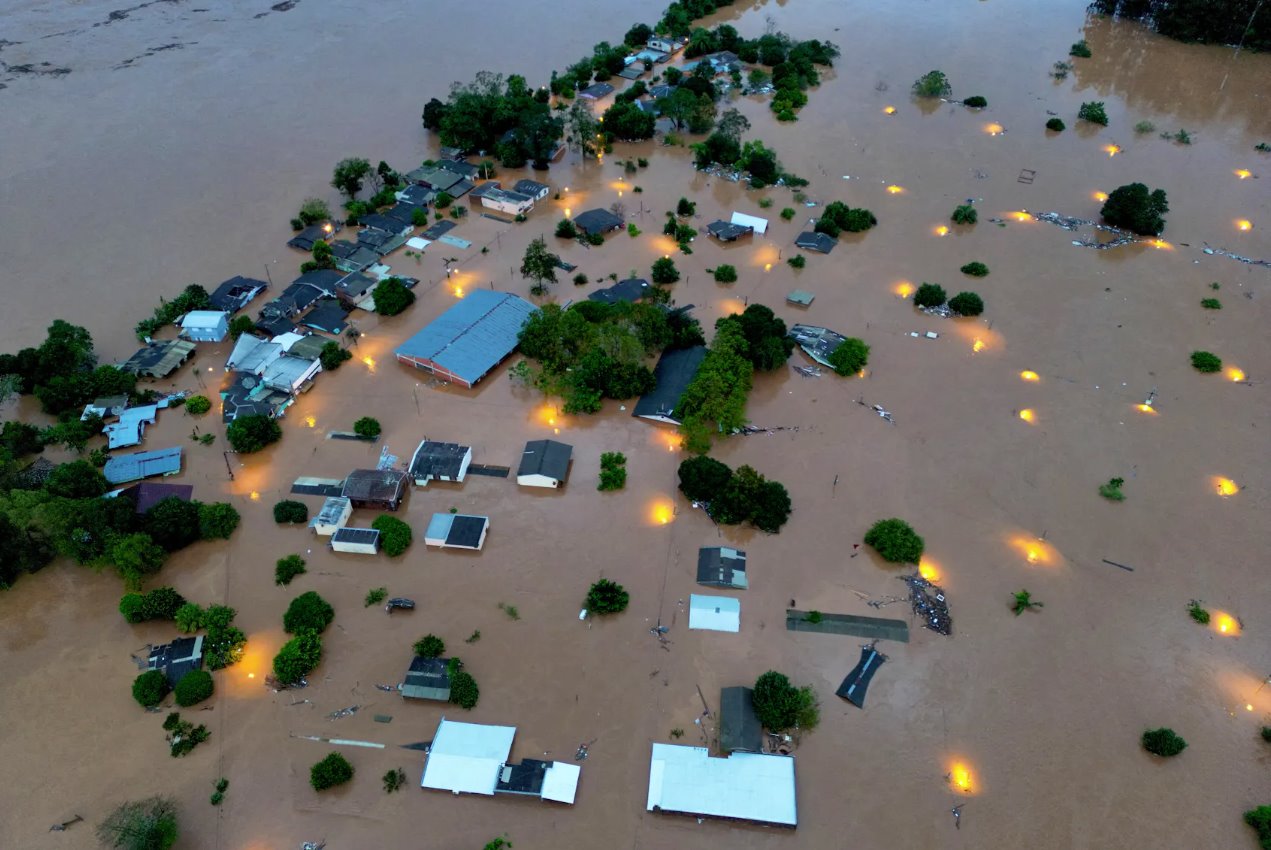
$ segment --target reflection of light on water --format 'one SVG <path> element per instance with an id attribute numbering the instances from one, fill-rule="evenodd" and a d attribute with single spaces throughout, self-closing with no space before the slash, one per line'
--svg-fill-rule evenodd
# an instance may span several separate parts
<path id="1" fill-rule="evenodd" d="M 1104 202 L 1108 200 L 1108 194 L 1100 191 L 1097 191 L 1093 193 L 1094 200 L 1101 202 Z"/>
<path id="2" fill-rule="evenodd" d="M 766 272 L 770 271 L 772 267 L 772 263 L 766 263 L 764 267 L 765 272 Z"/>
<path id="3" fill-rule="evenodd" d="M 1036 417 L 1035 412 L 1031 409 L 1024 409 L 1019 411 L 1018 415 L 1020 419 L 1031 424 L 1035 422 Z"/>
<path id="4" fill-rule="evenodd" d="M 908 282 L 902 281 L 895 286 L 893 290 L 899 297 L 903 299 L 906 298 L 913 293 L 914 287 Z"/>
<path id="5" fill-rule="evenodd" d="M 1214 477 L 1213 482 L 1214 486 L 1218 495 L 1226 497 L 1238 493 L 1239 487 L 1233 479 L 1222 477 Z"/>
<path id="6" fill-rule="evenodd" d="M 1237 367 L 1233 366 L 1228 366 L 1225 371 L 1226 376 L 1233 382 L 1245 381 L 1246 377 L 1245 373 Z"/>
<path id="7" fill-rule="evenodd" d="M 1158 239 L 1152 240 L 1150 244 L 1156 249 L 1161 250 L 1173 250 L 1173 245 L 1167 241 L 1159 238 Z"/>
<path id="8" fill-rule="evenodd" d="M 1020 378 L 1025 381 L 1034 382 L 1038 381 L 1039 377 L 1036 372 L 1029 370 L 1020 372 Z"/>
<path id="9" fill-rule="evenodd" d="M 564 214 L 567 218 L 571 216 L 571 208 L 567 207 L 564 210 Z"/>
<path id="10" fill-rule="evenodd" d="M 1033 216 L 1026 211 L 1018 211 L 1012 212 L 1011 215 L 1019 221 L 1023 222 L 1032 220 Z"/>
<path id="11" fill-rule="evenodd" d="M 259 501 L 260 497 L 260 492 L 253 490 L 250 494 L 250 499 L 253 501 Z"/>
<path id="12" fill-rule="evenodd" d="M 889 105 L 883 108 L 884 113 L 888 115 L 892 115 L 896 113 L 896 107 Z"/>
<path id="13" fill-rule="evenodd" d="M 966 794 L 973 794 L 974 778 L 970 767 L 962 761 L 955 761 L 950 766 L 948 776 L 949 783 L 957 790 Z"/>
<path id="14" fill-rule="evenodd" d="M 925 580 L 933 582 L 940 580 L 940 573 L 938 568 L 934 563 L 924 556 L 920 559 L 919 568 L 919 573 Z"/>
<path id="15" fill-rule="evenodd" d="M 977 338 L 974 342 L 972 348 L 974 353 L 978 353 L 983 350 L 986 346 L 983 340 Z"/>
<path id="16" fill-rule="evenodd" d="M 984 129 L 989 135 L 994 136 L 1001 134 L 1004 130 L 1003 126 L 997 123 L 990 123 L 985 125 Z"/>
<path id="17" fill-rule="evenodd" d="M 457 285 L 453 289 L 453 294 L 458 298 L 464 298 L 464 290 L 462 286 Z"/>
<path id="18" fill-rule="evenodd" d="M 304 421 L 308 428 L 314 428 L 316 425 L 316 421 L 315 417 L 311 416 L 307 416 Z"/>
<path id="19" fill-rule="evenodd" d="M 667 450 L 673 452 L 678 450 L 682 447 L 683 439 L 679 434 L 667 431 L 662 433 L 662 440 L 666 446 Z"/>
<path id="20" fill-rule="evenodd" d="M 1009 543 L 1029 564 L 1035 565 L 1040 564 L 1045 565 L 1057 560 L 1057 553 L 1049 544 L 1036 537 L 1020 534 L 1010 538 Z"/>
<path id="21" fill-rule="evenodd" d="M 898 185 L 889 185 L 886 190 L 889 194 L 900 194 L 904 192 L 904 188 Z"/>
<path id="22" fill-rule="evenodd" d="M 1219 633 L 1228 636 L 1238 636 L 1240 632 L 1240 627 L 1239 623 L 1235 618 L 1228 614 L 1223 612 L 1212 612 L 1215 614 L 1211 619 L 1214 629 Z"/>
<path id="23" fill-rule="evenodd" d="M 662 525 L 669 524 L 674 518 L 674 507 L 672 502 L 665 498 L 657 498 L 648 508 L 650 520 L 655 524 Z"/>
<path id="24" fill-rule="evenodd" d="M 1115 144 L 1110 144 L 1106 146 L 1105 145 L 1104 150 L 1108 153 L 1109 157 L 1113 157 L 1122 151 L 1121 147 Z"/>
<path id="25" fill-rule="evenodd" d="M 1247 169 L 1238 169 L 1233 172 L 1239 179 L 1243 180 L 1248 178 L 1252 176 L 1251 172 Z"/>
<path id="26" fill-rule="evenodd" d="M 942 225 L 935 228 L 933 232 L 937 237 L 942 237 L 948 234 L 949 230 L 947 226 Z"/>
<path id="27" fill-rule="evenodd" d="M 1246 232 L 1252 230 L 1253 226 L 1252 222 L 1246 219 L 1241 219 L 1236 221 L 1236 226 L 1239 231 Z"/>
<path id="28" fill-rule="evenodd" d="M 1145 403 L 1141 403 L 1134 406 L 1140 411 L 1152 415 L 1156 415 L 1157 412 L 1153 406 Z"/>
<path id="29" fill-rule="evenodd" d="M 369 370 L 373 372 L 376 365 L 376 361 L 372 358 L 368 356 L 362 358 L 362 362 L 367 366 Z"/>

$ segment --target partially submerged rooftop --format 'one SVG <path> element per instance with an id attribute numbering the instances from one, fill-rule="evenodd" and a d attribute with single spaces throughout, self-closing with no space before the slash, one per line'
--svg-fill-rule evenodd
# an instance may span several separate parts
<path id="1" fill-rule="evenodd" d="M 447 548 L 459 548 L 479 550 L 483 547 L 489 524 L 489 517 L 446 513 L 434 513 L 425 533 L 425 544 Z"/>
<path id="2" fill-rule="evenodd" d="M 398 347 L 394 353 L 399 361 L 431 372 L 442 378 L 470 388 L 515 349 L 521 329 L 535 309 L 529 302 L 513 294 L 475 288 L 436 319 Z"/>
<path id="3" fill-rule="evenodd" d="M 790 335 L 806 354 L 821 365 L 830 366 L 829 355 L 846 339 L 843 335 L 823 327 L 800 324 L 795 324 L 790 330 Z"/>
<path id="4" fill-rule="evenodd" d="M 697 583 L 702 585 L 740 589 L 748 588 L 748 580 L 746 570 L 746 553 L 731 547 L 704 547 L 699 550 L 697 577 Z"/>
<path id="5" fill-rule="evenodd" d="M 695 376 L 707 352 L 706 346 L 695 346 L 689 348 L 666 351 L 661 355 L 654 372 L 656 381 L 654 390 L 641 397 L 633 409 L 633 416 L 679 425 L 674 413 L 683 394 Z"/>
<path id="6" fill-rule="evenodd" d="M 646 810 L 764 823 L 792 827 L 797 826 L 797 812 L 794 759 L 788 756 L 737 752 L 725 758 L 713 758 L 705 748 L 658 743 L 653 743 Z"/>

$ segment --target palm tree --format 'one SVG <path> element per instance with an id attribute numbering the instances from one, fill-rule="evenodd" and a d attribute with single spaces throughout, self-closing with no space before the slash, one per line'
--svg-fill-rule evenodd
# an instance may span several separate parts
<path id="1" fill-rule="evenodd" d="M 1030 592 L 1026 590 L 1022 590 L 1014 594 L 1014 601 L 1013 612 L 1018 617 L 1023 611 L 1036 608 L 1044 607 L 1044 603 L 1032 600 Z"/>

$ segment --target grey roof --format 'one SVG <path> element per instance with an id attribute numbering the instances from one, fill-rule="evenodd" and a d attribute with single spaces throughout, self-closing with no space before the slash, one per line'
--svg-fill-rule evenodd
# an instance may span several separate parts
<path id="1" fill-rule="evenodd" d="M 202 660 L 204 636 L 200 636 L 178 638 L 170 643 L 152 647 L 148 656 L 148 669 L 164 672 L 170 686 L 175 687 L 176 683 L 189 671 L 202 668 Z"/>
<path id="2" fill-rule="evenodd" d="M 313 360 L 319 359 L 322 349 L 330 339 L 314 334 L 310 334 L 293 343 L 287 351 L 290 356 L 302 359 Z"/>
<path id="3" fill-rule="evenodd" d="M 347 326 L 348 311 L 335 298 L 325 298 L 318 301 L 313 309 L 300 320 L 300 325 L 336 335 L 343 333 Z"/>
<path id="4" fill-rule="evenodd" d="M 655 368 L 656 385 L 653 391 L 641 397 L 633 411 L 633 416 L 654 416 L 672 419 L 681 397 L 696 374 L 707 352 L 705 346 L 694 347 L 664 352 Z"/>
<path id="5" fill-rule="evenodd" d="M 520 331 L 535 309 L 529 302 L 513 294 L 475 288 L 440 316 L 396 349 L 396 356 L 430 361 L 461 378 L 470 385 L 476 383 L 516 347 Z"/>
<path id="6" fill-rule="evenodd" d="M 165 449 L 113 456 L 108 459 L 102 471 L 109 483 L 118 484 L 154 476 L 175 474 L 181 470 L 182 447 L 175 447 Z"/>
<path id="7" fill-rule="evenodd" d="M 384 211 L 383 215 L 388 218 L 401 222 L 404 226 L 414 227 L 414 214 L 416 210 L 423 211 L 426 215 L 427 211 L 424 206 L 418 204 L 400 201 L 392 207 Z"/>
<path id="8" fill-rule="evenodd" d="M 427 658 L 416 656 L 412 660 L 408 671 L 399 687 L 401 697 L 417 699 L 448 700 L 450 696 L 451 684 L 448 669 L 449 659 L 439 658 Z"/>
<path id="9" fill-rule="evenodd" d="M 157 418 L 158 405 L 151 404 L 125 409 L 118 414 L 118 421 L 104 426 L 103 432 L 108 438 L 107 449 L 112 450 L 141 444 L 146 424 L 154 424 Z"/>
<path id="10" fill-rule="evenodd" d="M 406 473 L 400 470 L 360 469 L 352 472 L 346 477 L 341 494 L 355 503 L 368 502 L 387 504 L 394 506 L 399 502 L 407 480 Z"/>
<path id="11" fill-rule="evenodd" d="M 316 371 L 314 361 L 307 359 L 284 354 L 268 364 L 260 374 L 262 382 L 268 387 L 279 391 L 292 392 L 298 390 L 301 380 L 308 380 L 312 378 L 311 371 Z"/>
<path id="12" fill-rule="evenodd" d="M 336 286 L 337 295 L 356 301 L 361 299 L 380 282 L 367 275 L 357 272 L 353 272 L 344 277 Z"/>
<path id="13" fill-rule="evenodd" d="M 676 87 L 664 84 L 650 86 L 647 90 L 650 95 L 656 99 L 667 97 L 674 93 Z"/>
<path id="14" fill-rule="evenodd" d="M 321 525 L 332 525 L 340 520 L 346 508 L 350 508 L 350 501 L 342 496 L 332 496 L 325 499 L 319 511 L 309 523 L 310 527 Z"/>
<path id="15" fill-rule="evenodd" d="M 587 299 L 604 303 L 633 302 L 640 300 L 648 294 L 650 285 L 646 279 L 632 278 L 620 281 L 610 287 L 598 290 L 589 294 Z"/>
<path id="16" fill-rule="evenodd" d="M 531 202 L 535 199 L 529 195 L 518 192 L 498 188 L 494 188 L 485 193 L 485 197 L 497 200 L 519 204 Z"/>
<path id="17" fill-rule="evenodd" d="M 729 547 L 709 547 L 699 549 L 697 582 L 702 585 L 745 589 L 748 585 L 746 570 L 746 553 Z"/>
<path id="18" fill-rule="evenodd" d="M 761 752 L 763 737 L 762 726 L 755 713 L 753 706 L 753 691 L 749 688 L 737 686 L 722 688 L 720 696 L 720 710 L 719 743 L 721 752 L 728 753 L 736 751 Z"/>
<path id="19" fill-rule="evenodd" d="M 268 284 L 263 281 L 240 276 L 236 276 L 221 283 L 209 297 L 213 308 L 233 313 L 245 307 L 255 295 L 267 288 Z"/>
<path id="20" fill-rule="evenodd" d="M 451 189 L 464 180 L 463 176 L 454 172 L 434 167 L 421 167 L 405 175 L 406 179 L 416 183 L 424 184 L 438 192 L 445 191 L 449 193 Z"/>
<path id="21" fill-rule="evenodd" d="M 380 533 L 379 529 L 363 528 L 356 528 L 344 526 L 337 529 L 332 536 L 332 542 L 338 542 L 362 545 L 373 545 L 378 549 Z"/>
<path id="22" fill-rule="evenodd" d="M 373 213 L 360 218 L 361 224 L 368 228 L 378 229 L 396 236 L 411 229 L 412 225 L 409 220 L 404 222 L 396 218 L 383 214 Z"/>
<path id="23" fill-rule="evenodd" d="M 606 96 L 614 91 L 614 87 L 610 84 L 601 82 L 595 83 L 585 88 L 578 92 L 578 96 L 597 100 Z"/>
<path id="24" fill-rule="evenodd" d="M 470 447 L 458 444 L 425 440 L 420 444 L 412 458 L 409 470 L 412 476 L 417 479 L 436 478 L 458 478 L 464 458 L 470 450 Z"/>
<path id="25" fill-rule="evenodd" d="M 458 175 L 465 178 L 474 178 L 478 173 L 479 167 L 465 161 L 451 158 L 446 158 L 437 161 L 437 167 Z"/>
<path id="26" fill-rule="evenodd" d="M 800 324 L 795 324 L 790 330 L 790 335 L 812 359 L 823 365 L 829 366 L 828 356 L 846 339 L 843 335 L 823 327 Z"/>
<path id="27" fill-rule="evenodd" d="M 436 222 L 420 234 L 424 238 L 430 240 L 435 241 L 445 234 L 454 229 L 457 225 L 453 220 L 443 219 L 442 221 Z"/>
<path id="28" fill-rule="evenodd" d="M 259 377 L 248 372 L 230 372 L 231 378 L 230 383 L 220 391 L 223 406 L 222 417 L 223 422 L 228 423 L 241 416 L 259 414 L 274 417 L 288 405 L 292 398 L 289 393 L 276 390 L 265 385 Z"/>
<path id="29" fill-rule="evenodd" d="M 606 209 L 596 208 L 582 213 L 573 219 L 574 225 L 585 233 L 602 233 L 617 229 L 623 225 L 623 219 Z"/>
<path id="30" fill-rule="evenodd" d="M 814 294 L 804 290 L 797 289 L 791 291 L 786 297 L 786 301 L 790 303 L 802 306 L 809 306 L 815 298 Z"/>
<path id="31" fill-rule="evenodd" d="M 540 182 L 529 179 L 520 179 L 513 187 L 514 191 L 533 197 L 544 191 L 550 191 L 550 186 Z"/>
<path id="32" fill-rule="evenodd" d="M 709 234 L 723 241 L 733 241 L 743 236 L 753 234 L 753 227 L 717 220 L 708 225 L 707 229 Z"/>
<path id="33" fill-rule="evenodd" d="M 544 439 L 526 442 L 517 475 L 540 475 L 564 483 L 567 479 L 572 453 L 572 446 L 558 441 Z"/>
<path id="34" fill-rule="evenodd" d="M 797 247 L 825 254 L 829 254 L 838 242 L 826 234 L 812 231 L 806 231 L 798 235 L 795 243 Z"/>
<path id="35" fill-rule="evenodd" d="M 411 184 L 397 194 L 401 200 L 405 202 L 417 205 L 426 205 L 432 201 L 436 193 L 433 189 L 415 184 Z"/>
<path id="36" fill-rule="evenodd" d="M 501 185 L 499 181 L 491 180 L 479 184 L 471 193 L 471 198 L 478 199 L 483 197 L 500 189 Z"/>
<path id="37" fill-rule="evenodd" d="M 308 226 L 287 242 L 288 246 L 308 252 L 312 250 L 314 243 L 318 241 L 328 241 L 332 235 L 342 229 L 342 224 L 336 220 L 335 222 L 321 222 Z"/>
<path id="38" fill-rule="evenodd" d="M 184 340 L 166 340 L 151 343 L 139 350 L 123 364 L 119 368 L 123 371 L 142 376 L 162 378 L 170 374 L 182 365 L 196 351 L 196 343 Z"/>

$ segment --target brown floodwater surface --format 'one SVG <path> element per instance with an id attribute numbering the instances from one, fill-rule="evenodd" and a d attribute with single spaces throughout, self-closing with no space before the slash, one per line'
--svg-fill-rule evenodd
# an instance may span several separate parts
<path id="1" fill-rule="evenodd" d="M 329 850 L 390 846 L 467 850 L 506 832 L 518 848 L 1218 847 L 1252 845 L 1239 813 L 1269 800 L 1259 726 L 1271 723 L 1266 582 L 1271 270 L 1201 249 L 1271 260 L 1271 157 L 1253 149 L 1271 138 L 1271 57 L 1165 41 L 1136 26 L 1085 17 L 1085 3 L 772 1 L 735 5 L 712 17 L 754 37 L 771 25 L 798 38 L 830 38 L 843 52 L 794 124 L 777 124 L 763 99 L 733 101 L 817 203 L 840 200 L 875 211 L 880 225 L 793 270 L 794 239 L 817 213 L 778 188 L 755 192 L 692 169 L 688 151 L 645 142 L 583 164 L 571 153 L 545 176 L 558 191 L 518 226 L 471 215 L 455 231 L 473 247 L 390 261 L 420 282 L 418 303 L 396 319 L 358 313 L 355 357 L 289 409 L 278 446 L 226 462 L 220 424 L 169 411 L 146 434 L 146 448 L 182 444 L 197 499 L 233 502 L 244 521 L 229 543 L 199 543 L 171 558 L 161 577 L 192 601 L 232 604 L 250 640 L 243 661 L 218 675 L 211 711 L 185 710 L 213 736 L 184 759 L 169 759 L 158 716 L 131 701 L 132 653 L 172 636 L 162 622 L 130 626 L 117 614 L 118 578 L 60 562 L 0 595 L 0 848 L 92 848 L 92 826 L 120 801 L 163 792 L 180 803 L 183 849 L 265 850 L 325 839 Z M 386 2 L 61 4 L 20 0 L 7 8 L 0 43 L 0 260 L 5 350 L 37 343 L 54 317 L 87 325 L 105 362 L 131 354 L 134 323 L 186 284 L 244 274 L 286 285 L 304 257 L 285 247 L 288 220 L 306 195 L 331 200 L 330 167 L 345 155 L 411 167 L 437 150 L 418 122 L 423 103 L 481 69 L 524 74 L 535 85 L 665 4 L 491 3 L 459 10 Z M 611 401 L 597 417 L 569 416 L 498 369 L 472 391 L 442 386 L 393 362 L 394 347 L 475 287 L 528 292 L 517 271 L 525 244 L 540 234 L 592 281 L 578 288 L 564 274 L 548 298 L 565 304 L 668 253 L 682 274 L 671 295 L 704 323 L 763 302 L 788 321 L 825 325 L 872 346 L 865 378 L 804 378 L 788 368 L 757 376 L 746 414 L 769 432 L 720 441 L 713 455 L 785 482 L 795 511 L 779 535 L 715 526 L 676 492 L 679 439 Z M 720 687 L 750 682 L 770 668 L 817 689 L 823 719 L 796 749 L 800 827 L 787 831 L 645 813 L 651 741 L 711 742 Z M 553 436 L 575 446 L 571 481 L 562 492 L 529 493 L 497 477 L 414 489 L 400 514 L 416 541 L 401 559 L 333 554 L 305 529 L 275 526 L 269 509 L 300 475 L 336 478 L 377 461 L 381 445 L 406 457 L 423 436 L 471 444 L 476 464 L 515 465 L 525 440 Z M 901 593 L 900 570 L 853 546 L 877 518 L 906 517 L 927 540 L 923 565 L 949 593 L 953 636 L 912 628 L 910 644 L 889 643 L 863 712 L 833 696 L 861 641 L 784 630 L 785 608 L 908 618 L 904 604 L 866 605 Z M 590 741 L 575 806 L 421 792 L 422 755 L 401 745 L 430 740 L 440 716 L 519 727 L 512 757 L 568 759 Z M 1044 211 L 1094 221 L 1105 193 L 1134 180 L 1167 190 L 1171 207 L 1163 239 L 1101 251 L 1072 243 L 1107 236 L 1037 220 Z M 688 631 L 686 608 L 700 545 L 745 548 L 751 568 L 739 635 Z M 337 608 L 309 689 L 276 693 L 264 687 L 289 599 L 312 588 Z M 399 682 L 414 640 L 432 631 L 481 683 L 477 708 L 405 703 L 374 685 Z M 735 210 L 771 219 L 768 236 L 722 247 L 701 236 L 686 257 L 659 230 L 680 195 L 697 200 L 697 228 Z M 619 202 L 642 233 L 589 249 L 550 236 L 558 218 Z M 424 550 L 427 518 L 452 509 L 492 517 L 482 553 Z M 332 749 L 303 735 L 381 742 L 385 749 L 341 748 L 358 770 L 350 786 L 316 795 L 307 768 Z M 944 320 L 914 311 L 910 298 L 924 280 L 985 297 L 983 317 Z M 577 620 L 586 586 L 603 574 L 631 591 L 631 608 L 616 617 Z M 230 344 L 201 345 L 194 364 L 159 386 L 215 389 Z M 983 94 L 987 109 L 910 98 L 911 80 L 938 66 L 959 98 Z M 1137 744 L 1142 730 L 1165 724 L 1191 744 L 1179 758 L 1160 764 Z M 625 490 L 595 492 L 602 451 L 628 455 Z M 385 426 L 380 446 L 327 439 L 368 413 Z M 309 571 L 284 589 L 273 585 L 274 560 L 292 552 L 307 558 Z M 420 605 L 391 617 L 362 599 L 379 585 Z M 1200 375 L 1187 361 L 1192 350 L 1211 350 L 1239 373 Z M 1081 102 L 1104 101 L 1107 128 L 1075 120 Z M 953 225 L 948 214 L 973 198 L 981 218 L 975 227 Z M 1027 588 L 1045 607 L 1012 617 L 1012 593 Z M 386 796 L 379 777 L 400 766 L 409 784 Z M 1098 485 L 1123 477 L 1125 502 L 1100 499 Z M 1209 628 L 1187 618 L 1191 598 L 1214 611 Z M 716 285 L 708 268 L 735 265 L 737 283 Z M 783 302 L 795 287 L 817 296 L 806 310 Z M 219 776 L 231 782 L 220 808 L 206 802 Z M 1084 37 L 1094 57 L 1068 60 L 1068 45 Z M 212 448 L 188 440 L 194 426 L 219 435 Z M 629 176 L 615 162 L 639 156 L 650 165 Z M 958 272 L 973 259 L 991 268 L 983 279 Z M 1065 80 L 1049 76 L 1057 59 L 1075 65 Z M 1158 137 L 1185 128 L 1190 146 Z M 79 813 L 88 823 L 46 831 Z M 1045 131 L 1052 112 L 1070 129 Z M 669 626 L 665 647 L 648 630 Z"/>

